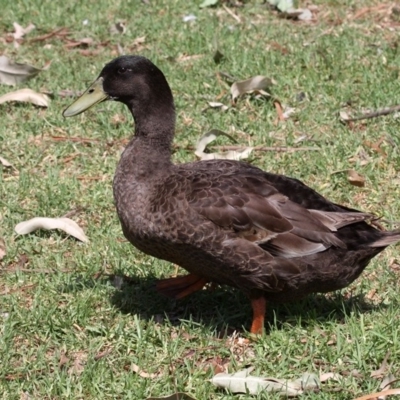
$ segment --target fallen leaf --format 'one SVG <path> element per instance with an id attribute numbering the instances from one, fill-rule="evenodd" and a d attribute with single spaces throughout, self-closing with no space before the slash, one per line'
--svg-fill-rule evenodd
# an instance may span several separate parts
<path id="1" fill-rule="evenodd" d="M 313 17 L 311 10 L 307 9 L 296 9 L 292 8 L 285 11 L 284 11 L 282 15 L 288 18 L 292 19 L 296 19 L 302 21 L 311 21 Z"/>
<path id="2" fill-rule="evenodd" d="M 14 102 L 12 101 L 31 103 L 38 106 L 43 107 L 48 107 L 50 103 L 50 98 L 45 94 L 36 92 L 28 88 L 24 88 L 13 92 L 8 93 L 0 97 L 0 104 L 7 102 Z"/>
<path id="3" fill-rule="evenodd" d="M 341 377 L 339 374 L 330 372 L 329 373 L 325 373 L 320 375 L 319 380 L 322 383 L 327 381 L 331 379 L 338 381 L 342 378 Z"/>
<path id="4" fill-rule="evenodd" d="M 19 400 L 30 400 L 31 398 L 31 397 L 28 392 L 22 392 L 20 396 Z"/>
<path id="5" fill-rule="evenodd" d="M 85 47 L 85 48 L 93 44 L 93 42 L 94 42 L 92 38 L 82 38 L 84 39 L 74 40 L 69 40 L 69 44 L 68 42 L 65 46 L 66 48 Z"/>
<path id="6" fill-rule="evenodd" d="M 381 396 L 385 396 L 392 395 L 400 394 L 400 388 L 396 388 L 398 389 L 391 389 L 379 392 L 368 394 L 357 398 L 352 400 L 375 400 Z"/>
<path id="7" fill-rule="evenodd" d="M 267 0 L 269 4 L 277 8 L 279 11 L 284 12 L 292 8 L 293 8 L 294 4 L 293 5 L 293 0 Z"/>
<path id="8" fill-rule="evenodd" d="M 166 397 L 150 397 L 145 400 L 197 400 L 185 393 L 179 392 L 174 394 L 173 394 Z"/>
<path id="9" fill-rule="evenodd" d="M 58 367 L 61 368 L 67 364 L 70 360 L 66 355 L 65 352 L 62 352 L 60 358 L 59 362 Z"/>
<path id="10" fill-rule="evenodd" d="M 223 111 L 225 111 L 229 109 L 229 107 L 222 103 L 218 102 L 208 102 L 209 108 L 218 108 L 222 110 Z"/>
<path id="11" fill-rule="evenodd" d="M 186 23 L 187 22 L 195 21 L 198 18 L 195 15 L 191 14 L 187 15 L 186 15 L 182 17 L 182 21 Z"/>
<path id="12" fill-rule="evenodd" d="M 319 389 L 319 382 L 317 376 L 313 374 L 306 373 L 299 379 L 295 381 L 282 380 L 269 377 L 258 377 L 250 375 L 252 369 L 251 368 L 231 374 L 227 374 L 223 373 L 215 375 L 210 381 L 219 388 L 229 389 L 233 393 L 247 393 L 253 395 L 257 395 L 264 391 L 273 392 L 290 397 L 297 396 L 305 392 Z"/>
<path id="13" fill-rule="evenodd" d="M 132 363 L 130 369 L 141 377 L 144 378 L 149 378 L 153 379 L 160 376 L 162 374 L 160 373 L 148 373 L 144 371 L 137 365 L 133 363 Z"/>
<path id="14" fill-rule="evenodd" d="M 5 257 L 6 253 L 6 249 L 5 242 L 3 238 L 0 238 L 0 261 Z"/>
<path id="15" fill-rule="evenodd" d="M 81 375 L 84 370 L 87 359 L 87 355 L 86 353 L 82 351 L 78 351 L 73 354 L 74 359 L 73 364 L 68 370 L 68 374 L 70 375 L 74 375 L 78 376 Z"/>
<path id="16" fill-rule="evenodd" d="M 390 356 L 390 351 L 388 351 L 383 360 L 379 368 L 380 369 L 375 370 L 371 372 L 370 377 L 377 378 L 381 378 L 388 372 L 389 368 L 388 360 Z"/>
<path id="17" fill-rule="evenodd" d="M 0 83 L 13 86 L 24 82 L 33 77 L 37 75 L 42 70 L 27 64 L 16 63 L 11 60 L 7 57 L 3 55 L 0 58 Z"/>
<path id="18" fill-rule="evenodd" d="M 253 147 L 243 147 L 243 149 L 237 150 L 231 150 L 224 153 L 205 153 L 204 150 L 206 149 L 207 145 L 214 141 L 218 136 L 226 136 L 231 140 L 235 142 L 235 140 L 233 137 L 226 133 L 217 129 L 212 129 L 201 137 L 198 141 L 196 147 L 195 151 L 195 155 L 202 160 L 223 159 L 238 160 L 248 158 L 252 151 L 253 151 Z"/>
<path id="19" fill-rule="evenodd" d="M 0 164 L 7 168 L 11 168 L 12 166 L 12 164 L 4 158 L 0 156 Z"/>
<path id="20" fill-rule="evenodd" d="M 351 118 L 349 114 L 347 113 L 349 112 L 344 111 L 340 111 L 339 113 L 339 117 L 342 122 L 348 122 Z"/>
<path id="21" fill-rule="evenodd" d="M 20 25 L 18 23 L 14 22 L 13 24 L 15 31 L 13 34 L 13 36 L 15 40 L 24 38 L 23 37 L 23 36 L 29 33 L 34 29 L 35 29 L 35 25 L 31 24 L 30 24 L 25 28 L 24 28 Z"/>
<path id="22" fill-rule="evenodd" d="M 365 177 L 361 175 L 357 172 L 354 170 L 348 170 L 348 181 L 351 185 L 359 187 L 364 187 L 365 185 Z"/>
<path id="23" fill-rule="evenodd" d="M 110 27 L 110 33 L 113 34 L 124 34 L 126 31 L 126 27 L 124 22 L 120 21 L 115 23 Z"/>
<path id="24" fill-rule="evenodd" d="M 43 229 L 47 230 L 58 229 L 62 230 L 68 234 L 83 242 L 88 242 L 89 240 L 82 229 L 76 222 L 68 218 L 54 218 L 36 217 L 29 220 L 17 224 L 15 228 L 15 232 L 20 235 L 28 234 L 38 229 Z"/>
<path id="25" fill-rule="evenodd" d="M 382 381 L 379 388 L 382 390 L 388 390 L 391 388 L 391 384 L 396 381 L 397 381 L 394 375 L 392 374 L 388 374 L 390 375 L 385 376 Z M 387 395 L 382 395 L 378 397 L 378 400 L 386 400 Z"/>
<path id="26" fill-rule="evenodd" d="M 200 8 L 204 8 L 213 6 L 218 4 L 219 0 L 204 0 L 199 6 Z"/>
<path id="27" fill-rule="evenodd" d="M 264 91 L 269 88 L 273 85 L 273 80 L 264 76 L 259 75 L 242 81 L 238 81 L 233 83 L 230 89 L 233 103 L 238 97 L 246 93 L 259 92 L 266 95 L 270 94 Z"/>

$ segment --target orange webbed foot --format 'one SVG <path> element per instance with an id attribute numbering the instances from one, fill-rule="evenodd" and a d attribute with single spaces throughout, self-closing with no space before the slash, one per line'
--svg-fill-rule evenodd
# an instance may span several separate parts
<path id="1" fill-rule="evenodd" d="M 163 279 L 158 281 L 156 285 L 157 291 L 166 296 L 171 297 L 176 299 L 180 299 L 186 296 L 202 289 L 208 282 L 206 279 L 194 274 L 188 274 L 188 275 L 171 278 Z"/>

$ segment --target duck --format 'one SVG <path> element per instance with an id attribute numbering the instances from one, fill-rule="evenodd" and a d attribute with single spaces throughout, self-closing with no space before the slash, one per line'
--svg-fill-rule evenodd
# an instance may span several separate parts
<path id="1" fill-rule="evenodd" d="M 148 59 L 138 55 L 126 55 L 114 59 L 106 64 L 93 84 L 63 112 L 64 117 L 72 117 L 105 100 L 113 100 L 126 104 L 134 119 L 134 133 L 122 154 L 113 179 L 113 192 L 116 209 L 124 235 L 132 245 L 145 254 L 178 265 L 187 271 L 187 275 L 162 279 L 157 282 L 156 289 L 162 294 L 179 300 L 202 289 L 208 284 L 225 285 L 241 290 L 250 300 L 253 312 L 250 334 L 263 334 L 267 303 L 293 302 L 313 293 L 324 293 L 342 289 L 358 278 L 374 256 L 400 240 L 400 231 L 383 231 L 374 226 L 375 216 L 330 201 L 297 179 L 265 171 L 245 162 L 221 159 L 174 164 L 171 159 L 176 117 L 173 94 L 163 72 Z"/>

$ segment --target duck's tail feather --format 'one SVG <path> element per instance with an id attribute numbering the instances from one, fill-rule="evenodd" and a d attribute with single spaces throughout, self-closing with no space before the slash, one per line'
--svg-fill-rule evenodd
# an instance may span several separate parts
<path id="1" fill-rule="evenodd" d="M 385 247 L 398 242 L 400 241 L 400 231 L 393 231 L 391 232 L 382 232 L 382 237 L 369 245 L 371 247 Z"/>

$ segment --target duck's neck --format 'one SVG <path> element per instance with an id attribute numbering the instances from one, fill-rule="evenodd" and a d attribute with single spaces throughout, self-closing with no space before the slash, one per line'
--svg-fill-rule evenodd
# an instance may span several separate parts
<path id="1" fill-rule="evenodd" d="M 143 179 L 145 180 L 156 175 L 165 174 L 172 165 L 171 158 L 171 150 L 175 127 L 175 116 L 174 105 L 170 103 L 170 105 L 163 104 L 156 108 L 153 107 L 147 110 L 142 108 L 139 113 L 134 110 L 130 107 L 132 113 L 135 121 L 135 134 L 128 144 L 121 157 L 119 168 L 122 168 L 125 172 L 139 180 Z"/>

